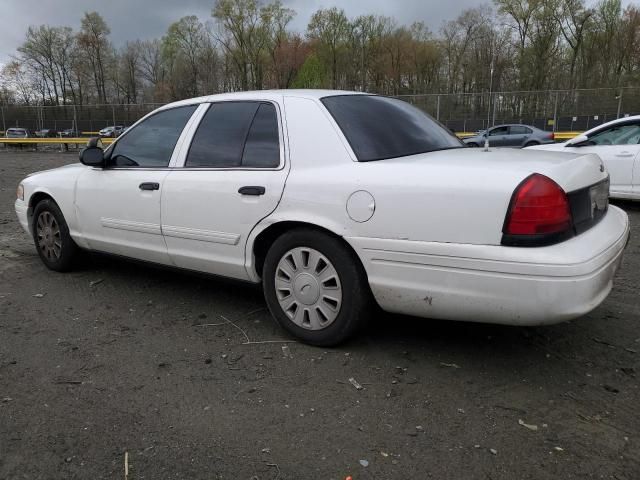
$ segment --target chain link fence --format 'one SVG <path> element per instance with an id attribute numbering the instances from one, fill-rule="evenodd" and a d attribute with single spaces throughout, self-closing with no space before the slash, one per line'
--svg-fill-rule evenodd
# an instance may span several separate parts
<path id="1" fill-rule="evenodd" d="M 548 131 L 583 131 L 616 118 L 640 113 L 640 86 L 617 89 L 561 90 L 550 91 L 474 93 L 470 94 L 437 94 L 405 95 L 398 97 L 413 104 L 429 113 L 456 132 L 471 132 L 502 123 L 526 123 Z M 111 125 L 129 126 L 141 117 L 157 108 L 161 104 L 125 104 L 121 105 L 78 105 L 46 106 L 0 105 L 0 128 L 4 131 L 11 127 L 21 127 L 33 131 L 48 129 L 58 132 L 67 129 L 83 132 L 94 132 Z"/>
<path id="2" fill-rule="evenodd" d="M 507 123 L 524 123 L 549 131 L 584 131 L 617 118 L 640 113 L 640 88 L 630 87 L 617 89 L 598 89 L 512 92 L 496 92 L 490 93 L 407 95 L 398 97 L 426 111 L 456 132 L 472 132 L 495 125 Z"/>
<path id="3" fill-rule="evenodd" d="M 163 104 L 123 104 L 119 105 L 72 105 L 50 106 L 4 105 L 0 105 L 0 128 L 5 132 L 7 128 L 20 127 L 33 131 L 48 129 L 58 132 L 68 129 L 80 132 L 95 132 L 108 126 L 116 125 L 129 126 L 143 116 L 157 108 Z"/>

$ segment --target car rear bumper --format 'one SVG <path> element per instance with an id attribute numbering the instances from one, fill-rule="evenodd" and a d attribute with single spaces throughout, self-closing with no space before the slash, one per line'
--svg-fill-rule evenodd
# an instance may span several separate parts
<path id="1" fill-rule="evenodd" d="M 623 251 L 629 238 L 629 225 L 627 215 L 617 207 L 611 206 L 607 214 L 596 226 L 574 238 L 552 246 L 532 248 L 425 242 L 402 240 L 351 237 L 346 239 L 355 249 L 362 260 L 375 298 L 383 309 L 391 312 L 431 318 L 518 325 L 537 325 L 557 323 L 581 316 L 596 308 L 606 297 L 612 288 L 613 277 L 621 262 Z"/>

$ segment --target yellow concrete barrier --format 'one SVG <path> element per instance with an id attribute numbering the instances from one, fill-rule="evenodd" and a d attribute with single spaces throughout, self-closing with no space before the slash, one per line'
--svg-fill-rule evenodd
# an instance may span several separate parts
<path id="1" fill-rule="evenodd" d="M 568 131 L 566 132 L 555 132 L 555 139 L 568 140 L 582 134 L 585 132 L 577 131 Z"/>
<path id="2" fill-rule="evenodd" d="M 560 140 L 567 140 L 575 137 L 584 133 L 580 131 L 567 131 L 565 132 L 554 132 L 555 139 Z M 471 137 L 477 134 L 474 132 L 456 132 L 456 134 L 460 139 Z M 551 133 L 553 132 L 548 132 Z"/>
<path id="3" fill-rule="evenodd" d="M 4 138 L 0 137 L 0 144 L 67 144 L 86 144 L 89 138 L 88 137 L 60 138 Z M 583 133 L 579 131 L 569 131 L 565 132 L 555 132 L 555 140 L 567 140 L 575 137 Z M 462 139 L 477 135 L 475 132 L 456 132 L 456 135 Z M 101 138 L 103 144 L 107 145 L 112 143 L 116 139 L 112 138 Z M 83 134 L 93 134 L 98 132 L 83 132 Z"/>
<path id="4" fill-rule="evenodd" d="M 68 138 L 0 138 L 0 143 L 9 144 L 78 144 L 82 144 L 86 145 L 89 139 L 77 137 L 74 138 L 70 137 Z M 114 138 L 101 138 L 103 144 L 109 144 L 113 142 Z"/>

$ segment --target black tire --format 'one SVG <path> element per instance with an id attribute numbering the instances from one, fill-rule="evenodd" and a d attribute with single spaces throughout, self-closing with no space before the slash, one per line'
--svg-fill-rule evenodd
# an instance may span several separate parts
<path id="1" fill-rule="evenodd" d="M 290 230 L 277 238 L 267 253 L 263 270 L 263 280 L 264 294 L 269 310 L 279 325 L 295 337 L 308 344 L 325 347 L 338 345 L 348 339 L 363 325 L 371 310 L 372 298 L 365 272 L 358 257 L 337 238 L 322 232 L 305 228 Z M 280 261 L 293 249 L 298 247 L 314 249 L 326 258 L 337 273 L 342 291 L 341 303 L 336 317 L 328 326 L 314 330 L 297 325 L 285 312 L 278 299 L 276 291 L 276 274 Z M 291 279 L 293 289 L 295 280 Z"/>
<path id="2" fill-rule="evenodd" d="M 540 143 L 536 141 L 529 141 L 531 142 L 527 142 L 524 146 L 524 148 L 526 148 L 531 146 L 540 145 Z"/>
<path id="3" fill-rule="evenodd" d="M 68 226 L 60 209 L 56 203 L 50 199 L 46 199 L 39 202 L 34 209 L 32 220 L 32 232 L 35 246 L 42 261 L 46 267 L 54 271 L 63 272 L 71 270 L 78 253 L 78 247 L 70 236 Z"/>
<path id="4" fill-rule="evenodd" d="M 477 143 L 473 142 L 468 142 L 470 143 L 466 143 L 467 147 L 476 148 L 480 146 Z"/>

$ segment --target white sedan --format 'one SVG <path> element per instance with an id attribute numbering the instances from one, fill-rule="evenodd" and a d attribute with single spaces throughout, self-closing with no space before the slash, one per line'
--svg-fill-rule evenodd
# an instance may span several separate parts
<path id="1" fill-rule="evenodd" d="M 431 117 L 401 100 L 350 92 L 289 90 L 233 93 L 186 100 L 161 107 L 138 122 L 105 151 L 93 143 L 80 154 L 81 163 L 31 175 L 20 183 L 15 207 L 21 224 L 32 236 L 44 265 L 56 271 L 69 270 L 79 249 L 98 251 L 262 284 L 269 309 L 279 324 L 299 339 L 318 345 L 334 345 L 344 340 L 368 319 L 367 312 L 374 301 L 387 311 L 424 317 L 517 325 L 551 324 L 579 317 L 597 307 L 609 293 L 629 235 L 628 215 L 608 203 L 608 175 L 597 155 L 505 150 L 487 152 L 469 149 Z"/>
<path id="2" fill-rule="evenodd" d="M 594 128 L 564 143 L 534 146 L 529 148 L 538 150 L 557 151 L 582 154 L 587 153 L 595 153 L 601 158 L 610 174 L 610 196 L 614 198 L 640 200 L 640 116 L 631 116 L 609 122 Z"/>

